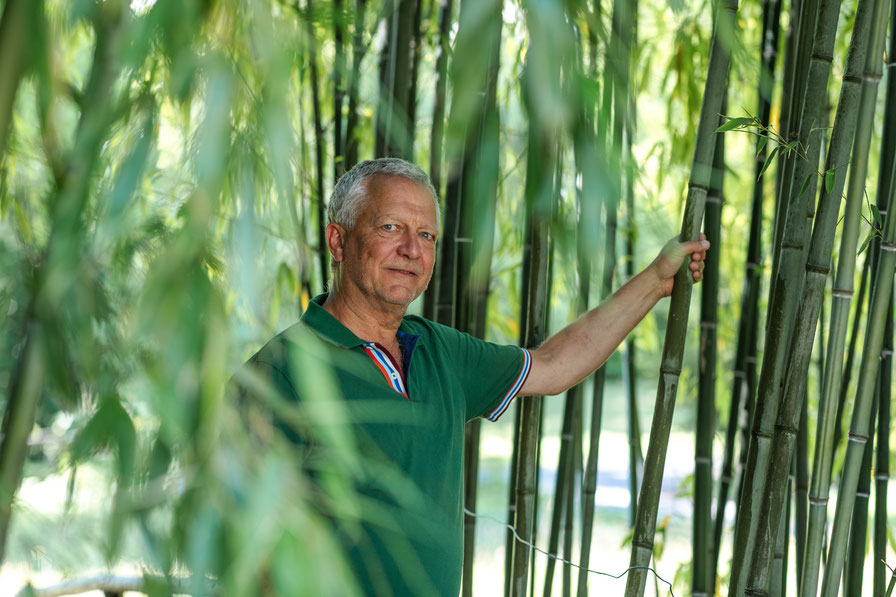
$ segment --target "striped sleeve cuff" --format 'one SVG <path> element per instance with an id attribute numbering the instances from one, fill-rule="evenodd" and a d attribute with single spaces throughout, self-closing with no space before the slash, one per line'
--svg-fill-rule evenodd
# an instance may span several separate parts
<path id="1" fill-rule="evenodd" d="M 521 349 L 524 354 L 522 369 L 496 409 L 489 413 L 486 418 L 491 421 L 497 421 L 510 404 L 513 398 L 518 394 L 526 380 L 531 368 L 531 355 L 527 349 Z"/>

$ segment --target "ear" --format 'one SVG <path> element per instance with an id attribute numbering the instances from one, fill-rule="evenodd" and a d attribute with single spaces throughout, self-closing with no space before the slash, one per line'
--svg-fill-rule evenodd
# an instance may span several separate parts
<path id="1" fill-rule="evenodd" d="M 344 249 L 346 237 L 346 231 L 339 223 L 329 223 L 325 230 L 325 235 L 328 248 L 334 262 L 341 262 L 344 257 Z"/>

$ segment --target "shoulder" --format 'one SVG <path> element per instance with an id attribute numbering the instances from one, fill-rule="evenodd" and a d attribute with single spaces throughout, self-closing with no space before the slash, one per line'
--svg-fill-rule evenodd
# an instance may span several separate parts
<path id="1" fill-rule="evenodd" d="M 402 330 L 411 333 L 420 335 L 421 337 L 433 340 L 451 343 L 464 342 L 482 342 L 482 341 L 466 333 L 457 330 L 449 326 L 432 321 L 417 315 L 406 315 L 403 320 Z"/>

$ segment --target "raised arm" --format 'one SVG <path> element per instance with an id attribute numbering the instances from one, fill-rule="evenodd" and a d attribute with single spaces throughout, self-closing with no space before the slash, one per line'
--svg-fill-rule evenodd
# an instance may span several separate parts
<path id="1" fill-rule="evenodd" d="M 696 282 L 702 279 L 703 262 L 709 244 L 701 234 L 701 240 L 681 243 L 675 238 L 669 241 L 650 265 L 630 280 L 605 301 L 551 337 L 540 347 L 531 351 L 532 360 L 531 371 L 519 394 L 524 395 L 551 395 L 560 393 L 579 382 L 604 363 L 626 337 L 660 299 L 671 294 L 674 276 L 685 259 L 690 256 L 690 269 Z"/>

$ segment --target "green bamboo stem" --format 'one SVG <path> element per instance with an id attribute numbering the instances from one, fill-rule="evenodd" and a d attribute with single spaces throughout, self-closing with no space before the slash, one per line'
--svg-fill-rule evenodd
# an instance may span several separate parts
<path id="1" fill-rule="evenodd" d="M 890 463 L 889 454 L 891 400 L 893 352 L 893 314 L 894 306 L 892 296 L 884 334 L 884 344 L 881 354 L 878 389 L 879 395 L 878 430 L 877 449 L 874 474 L 875 482 L 874 557 L 873 594 L 879 595 L 883 593 L 886 580 L 884 567 L 879 563 L 886 558 L 887 546 L 887 501 Z"/>
<path id="2" fill-rule="evenodd" d="M 809 437 L 807 399 L 807 384 L 804 384 L 803 408 L 801 410 L 799 428 L 797 438 L 796 451 L 794 457 L 796 472 L 794 498 L 795 505 L 794 526 L 794 534 L 796 569 L 796 591 L 800 580 L 804 566 L 808 514 L 809 464 L 808 455 L 808 441 Z M 823 324 L 824 317 L 823 310 L 819 322 L 819 332 Z"/>
<path id="3" fill-rule="evenodd" d="M 868 513 L 871 483 L 871 476 L 873 449 L 873 442 L 869 441 L 865 446 L 855 496 L 855 503 L 853 509 L 846 562 L 844 582 L 844 596 L 858 596 L 862 594 L 862 588 L 864 577 L 864 566 L 868 521 Z M 869 422 L 869 439 L 873 437 L 876 425 L 879 390 L 879 379 L 873 395 L 873 402 Z"/>
<path id="4" fill-rule="evenodd" d="M 784 516 L 780 517 L 778 530 L 771 573 L 771 578 L 768 593 L 769 597 L 779 597 L 787 593 L 785 588 L 787 562 L 789 531 L 789 524 L 791 506 L 791 502 L 789 499 L 785 505 L 785 509 Z M 787 479 L 787 486 L 785 491 L 788 496 L 792 495 L 793 481 L 793 475 Z"/>
<path id="5" fill-rule="evenodd" d="M 526 101 L 529 117 L 529 150 L 527 158 L 526 193 L 527 242 L 524 251 L 524 263 L 530 263 L 528 279 L 524 279 L 523 295 L 529 295 L 521 327 L 524 332 L 524 348 L 538 347 L 546 337 L 546 321 L 548 298 L 548 281 L 551 213 L 553 202 L 554 175 L 556 147 L 530 104 Z M 525 396 L 520 399 L 519 457 L 516 472 L 516 511 L 514 529 L 520 538 L 531 543 L 534 536 L 534 522 L 537 475 L 536 467 L 542 400 L 541 396 Z M 519 541 L 513 541 L 510 595 L 521 597 L 528 594 L 530 547 Z"/>
<path id="6" fill-rule="evenodd" d="M 345 130 L 345 160 L 347 166 L 356 164 L 358 160 L 358 116 L 359 90 L 361 75 L 361 62 L 366 49 L 363 43 L 363 34 L 367 0 L 356 0 L 354 15 L 354 26 L 352 60 L 352 70 L 348 90 L 348 111 Z M 436 189 L 440 191 L 440 187 L 436 185 Z"/>
<path id="7" fill-rule="evenodd" d="M 741 414 L 752 401 L 752 393 L 748 378 L 748 357 L 751 353 L 755 364 L 755 334 L 754 328 L 758 323 L 759 271 L 761 256 L 762 209 L 765 179 L 761 175 L 768 153 L 767 144 L 761 139 L 757 139 L 758 149 L 754 169 L 755 175 L 751 206 L 750 227 L 747 246 L 746 268 L 741 299 L 731 394 L 725 444 L 722 462 L 713 539 L 714 550 L 712 580 L 718 579 L 718 557 L 724 523 L 726 507 L 733 475 L 735 446 Z M 768 126 L 771 112 L 771 101 L 774 83 L 774 67 L 776 62 L 781 4 L 778 0 L 767 0 L 764 4 L 761 49 L 762 65 L 760 70 L 758 118 L 764 126 Z"/>
<path id="8" fill-rule="evenodd" d="M 499 119 L 497 105 L 497 77 L 500 53 L 500 12 L 496 11 L 491 16 L 493 25 L 489 30 L 488 66 L 484 71 L 485 78 L 475 82 L 483 92 L 484 100 L 472 138 L 467 140 L 467 146 L 463 151 L 460 209 L 460 228 L 457 235 L 456 300 L 455 321 L 459 329 L 479 338 L 486 338 L 486 317 L 494 240 L 495 216 L 498 190 L 499 156 Z M 467 423 L 465 435 L 465 507 L 475 513 L 479 454 L 480 418 Z M 466 596 L 472 595 L 475 545 L 475 516 L 465 515 L 465 525 L 462 594 Z"/>
<path id="9" fill-rule="evenodd" d="M 896 220 L 893 216 L 893 193 L 889 198 L 880 258 L 877 264 L 877 273 L 866 328 L 865 344 L 862 353 L 859 381 L 836 508 L 826 569 L 822 585 L 822 595 L 831 596 L 836 594 L 843 566 L 849 519 L 852 512 L 863 450 L 868 437 L 868 425 L 874 385 L 879 364 L 879 356 L 883 341 L 886 313 L 890 303 L 896 257 Z M 884 8 L 878 6 L 873 21 L 877 26 L 873 28 L 880 31 L 886 23 L 883 12 Z M 882 32 L 874 34 L 871 48 L 881 47 Z M 869 56 L 875 56 L 875 51 L 869 51 Z"/>
<path id="10" fill-rule="evenodd" d="M 599 368 L 594 376 L 592 398 L 592 416 L 589 437 L 589 445 L 582 486 L 583 520 L 583 527 L 579 574 L 577 584 L 579 596 L 587 595 L 587 583 L 588 579 L 586 570 L 589 566 L 592 537 L 595 499 L 597 486 L 597 471 L 606 369 L 605 365 Z M 606 199 L 606 223 L 605 227 L 606 237 L 600 296 L 602 300 L 610 296 L 615 272 L 617 224 L 616 203 L 611 194 Z"/>
<path id="11" fill-rule="evenodd" d="M 334 184 L 346 170 L 345 155 L 345 139 L 343 133 L 343 106 L 346 93 L 345 84 L 346 61 L 344 40 L 345 32 L 345 15 L 343 0 L 333 0 L 332 18 L 334 57 L 332 75 L 331 73 L 333 92 L 333 127 L 334 167 L 333 172 Z"/>
<path id="12" fill-rule="evenodd" d="M 626 390 L 627 414 L 629 441 L 629 486 L 630 492 L 629 525 L 633 527 L 637 504 L 637 496 L 643 471 L 643 457 L 637 399 L 636 335 L 630 334 L 626 340 L 622 353 L 623 363 L 623 382 Z M 637 235 L 637 228 L 635 220 L 635 201 L 634 197 L 635 171 L 634 157 L 632 153 L 632 142 L 637 119 L 636 92 L 629 91 L 625 123 L 625 135 L 622 153 L 624 178 L 623 192 L 626 214 L 626 225 L 624 233 L 625 252 L 624 269 L 625 280 L 635 276 L 635 251 Z M 629 72 L 631 69 L 631 49 L 637 47 L 637 28 L 638 0 L 630 0 L 631 28 L 629 60 Z"/>
<path id="13" fill-rule="evenodd" d="M 723 190 L 725 161 L 725 135 L 719 134 L 716 138 L 710 187 L 706 198 L 704 231 L 714 250 L 707 254 L 701 289 L 701 316 L 697 416 L 695 440 L 695 479 L 694 512 L 692 519 L 692 575 L 691 592 L 695 597 L 708 595 L 714 592 L 713 561 L 714 546 L 713 542 L 711 510 L 712 504 L 712 446 L 715 429 L 715 387 L 716 381 L 719 263 L 721 247 L 721 214 L 724 194 Z M 722 113 L 726 112 L 724 100 Z"/>
<path id="14" fill-rule="evenodd" d="M 31 24 L 35 18 L 35 14 L 43 10 L 43 2 L 24 0 L 9 0 L 5 3 L 0 20 L 0 163 L 2 163 L 9 126 L 11 121 L 12 109 L 19 82 L 28 65 L 30 53 L 26 39 L 27 33 L 32 30 Z"/>
<path id="15" fill-rule="evenodd" d="M 886 581 L 885 559 L 887 552 L 887 505 L 890 462 L 890 417 L 891 411 L 894 338 L 894 298 L 891 297 L 885 327 L 878 383 L 878 437 L 874 471 L 875 485 L 875 516 L 874 521 L 872 594 L 879 595 L 884 593 Z M 885 201 L 893 192 L 896 163 L 896 78 L 888 75 L 885 105 L 883 133 L 878 172 L 877 204 L 882 217 L 886 217 Z M 887 55 L 887 69 L 890 74 L 896 66 L 896 6 L 891 5 L 890 24 L 890 34 Z M 871 250 L 873 255 L 879 255 L 879 242 L 875 237 Z"/>
<path id="16" fill-rule="evenodd" d="M 834 392 L 840 385 L 842 356 L 850 301 L 852 293 L 859 219 L 867 161 L 867 153 L 877 86 L 876 80 L 872 83 L 866 78 L 862 89 L 859 111 L 855 110 L 855 89 L 858 85 L 858 61 L 864 63 L 866 72 L 873 73 L 879 60 L 874 60 L 874 52 L 866 49 L 880 46 L 882 32 L 877 21 L 882 17 L 880 2 L 874 5 L 864 0 L 858 7 L 849 57 L 829 151 L 828 165 L 846 164 L 848 155 L 842 146 L 840 134 L 844 129 L 848 135 L 850 126 L 856 128 L 844 227 L 833 295 L 824 378 L 822 385 L 812 478 L 809 498 L 810 506 L 805 565 L 800 587 L 801 596 L 817 595 L 818 569 L 823 540 L 832 462 L 834 451 L 833 439 L 836 403 Z M 830 196 L 838 197 L 846 174 L 838 172 Z M 833 215 L 827 215 L 828 219 L 836 219 L 838 210 L 832 206 Z M 826 206 L 826 189 L 822 188 L 822 204 Z M 812 262 L 818 267 L 823 261 L 814 258 Z M 815 281 L 816 286 L 823 285 L 823 281 Z"/>
<path id="17" fill-rule="evenodd" d="M 775 521 L 763 526 L 762 577 L 759 585 L 749 582 L 747 576 L 751 567 L 762 511 L 760 507 L 765 491 L 771 443 L 786 363 L 787 347 L 801 290 L 806 230 L 806 207 L 810 193 L 790 192 L 796 185 L 790 183 L 796 169 L 808 169 L 795 155 L 783 160 L 784 175 L 779 193 L 776 225 L 780 225 L 781 217 L 785 214 L 783 236 L 777 234 L 775 250 L 778 254 L 773 264 L 773 280 L 763 361 L 746 463 L 743 475 L 734 540 L 730 589 L 733 595 L 742 595 L 750 587 L 767 591 L 769 567 L 775 542 L 771 536 L 778 526 Z M 827 80 L 815 66 L 813 47 L 816 38 L 814 25 L 818 12 L 818 0 L 805 0 L 800 6 L 800 20 L 792 25 L 798 27 L 797 59 L 790 102 L 788 137 L 793 139 L 793 130 L 798 132 L 799 140 L 809 142 L 812 122 L 805 115 L 821 101 Z M 786 477 L 790 458 L 779 464 L 781 478 Z M 779 480 L 779 491 L 784 485 L 783 480 Z"/>
<path id="18" fill-rule="evenodd" d="M 655 408 L 648 449 L 645 461 L 645 473 L 639 496 L 626 593 L 628 597 L 643 595 L 647 579 L 647 570 L 653 551 L 653 543 L 662 477 L 682 359 L 693 280 L 687 266 L 683 266 L 676 276 L 672 295 Z M 712 167 L 715 142 L 714 136 L 725 90 L 731 47 L 736 35 L 735 26 L 736 0 L 719 4 L 699 125 L 680 238 L 684 240 L 698 238 Z"/>
<path id="19" fill-rule="evenodd" d="M 557 471 L 547 551 L 552 554 L 558 554 L 559 550 L 561 527 L 567 505 L 567 495 L 573 491 L 571 480 L 573 476 L 572 463 L 572 431 L 576 397 L 578 385 L 567 392 L 564 408 L 557 467 Z M 546 563 L 543 588 L 543 595 L 547 597 L 551 596 L 556 560 L 552 557 L 548 557 Z"/>
<path id="20" fill-rule="evenodd" d="M 827 124 L 823 108 L 839 11 L 839 0 L 824 0 L 820 11 L 805 99 L 806 105 L 800 127 L 801 146 L 809 146 L 808 159 L 801 159 L 795 169 L 794 189 L 801 183 L 803 190 L 791 200 L 776 285 L 781 289 L 774 292 L 765 361 L 763 367 L 750 451 L 753 466 L 743 491 L 743 498 L 752 500 L 752 509 L 744 512 L 735 537 L 734 562 L 749 563 L 749 574 L 744 588 L 747 594 L 762 595 L 768 586 L 769 565 L 784 498 L 782 484 L 788 473 L 804 395 L 804 387 L 829 265 L 839 204 L 833 203 L 823 189 L 820 210 L 813 232 L 807 262 L 804 253 L 807 208 L 814 202 L 815 170 L 821 138 L 821 128 Z M 732 573 L 735 593 L 739 595 L 741 575 Z M 832 143 L 830 154 L 838 156 L 838 148 Z M 840 189 L 835 189 L 829 197 L 840 197 Z M 841 92 L 846 93 L 850 86 L 845 80 Z M 847 127 L 846 133 L 847 143 L 851 136 Z M 862 42 L 854 35 L 853 44 Z M 851 105 L 841 100 L 842 108 Z M 843 123 L 839 117 L 835 127 Z"/>
<path id="21" fill-rule="evenodd" d="M 846 351 L 846 359 L 843 369 L 838 392 L 837 407 L 834 426 L 832 447 L 835 451 L 839 450 L 841 443 L 843 413 L 850 386 L 857 349 L 857 341 L 861 334 L 861 325 L 865 307 L 868 301 L 866 299 L 871 260 L 868 256 L 870 252 L 866 251 L 866 257 L 863 261 L 859 290 L 856 296 L 855 305 L 850 332 L 849 341 Z M 833 457 L 828 464 L 833 467 Z"/>

